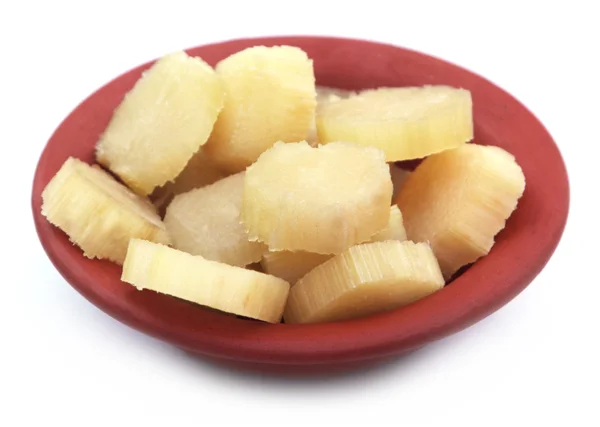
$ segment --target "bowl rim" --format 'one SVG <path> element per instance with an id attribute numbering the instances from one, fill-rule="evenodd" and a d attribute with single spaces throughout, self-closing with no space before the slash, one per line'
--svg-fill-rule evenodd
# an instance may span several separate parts
<path id="1" fill-rule="evenodd" d="M 517 99 L 488 80 L 460 66 L 427 54 L 386 43 L 342 37 L 294 35 L 235 39 L 184 49 L 191 54 L 217 57 L 256 44 L 272 45 L 283 44 L 296 45 L 306 50 L 330 47 L 333 56 L 355 51 L 410 58 L 443 70 L 450 76 L 461 76 L 480 92 L 482 99 L 491 99 L 503 108 L 500 112 L 490 110 L 508 129 L 519 130 L 536 150 L 535 155 L 543 160 L 536 169 L 526 170 L 527 187 L 522 200 L 537 199 L 526 202 L 545 209 L 533 209 L 534 220 L 510 218 L 504 233 L 488 256 L 475 263 L 468 271 L 443 289 L 406 307 L 363 318 L 340 322 L 305 325 L 266 324 L 232 317 L 161 295 L 129 295 L 123 300 L 98 285 L 97 281 L 110 280 L 101 275 L 92 277 L 88 272 L 93 263 L 107 270 L 107 277 L 117 268 L 105 261 L 88 260 L 70 244 L 64 234 L 48 224 L 40 212 L 41 192 L 67 151 L 60 148 L 69 133 L 86 132 L 86 127 L 80 123 L 107 91 L 121 92 L 156 60 L 149 61 L 122 74 L 101 87 L 82 102 L 65 118 L 50 138 L 39 159 L 34 176 L 31 205 L 38 237 L 50 260 L 67 282 L 93 304 L 126 325 L 187 350 L 217 358 L 269 364 L 321 364 L 359 361 L 389 356 L 421 347 L 425 344 L 462 330 L 497 310 L 521 292 L 544 267 L 556 249 L 565 227 L 569 209 L 569 187 L 566 167 L 556 144 L 541 122 Z M 510 230 L 518 225 L 527 224 L 528 229 Z M 508 275 L 504 267 L 507 263 L 513 267 Z M 479 108 L 476 97 L 474 92 L 474 107 Z M 517 208 L 515 216 L 524 217 Z M 545 180 L 537 176 L 543 173 Z"/>

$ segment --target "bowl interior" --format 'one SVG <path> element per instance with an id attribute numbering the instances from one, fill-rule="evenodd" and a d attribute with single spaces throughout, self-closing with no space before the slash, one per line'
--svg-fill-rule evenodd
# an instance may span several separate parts
<path id="1" fill-rule="evenodd" d="M 452 64 L 420 53 L 393 46 L 364 41 L 323 37 L 274 37 L 270 38 L 237 40 L 189 49 L 190 54 L 200 56 L 213 65 L 230 54 L 254 45 L 294 45 L 304 49 L 313 60 L 318 84 L 348 89 L 435 84 L 444 84 L 469 89 L 474 97 L 475 143 L 497 145 L 513 153 L 522 167 L 527 181 L 525 193 L 489 255 L 479 261 L 439 292 L 401 309 L 351 321 L 310 325 L 272 325 L 233 317 L 173 298 L 146 291 L 140 292 L 119 280 L 121 268 L 109 262 L 86 259 L 79 249 L 71 244 L 65 234 L 47 223 L 40 213 L 42 190 L 69 155 L 92 163 L 94 146 L 109 120 L 114 109 L 150 63 L 141 66 L 118 77 L 94 93 L 74 110 L 57 129 L 49 141 L 39 161 L 33 185 L 32 206 L 36 227 L 42 244 L 52 262 L 67 281 L 91 302 L 123 323 L 178 346 L 214 357 L 264 363 L 297 364 L 348 362 L 381 356 L 411 349 L 464 328 L 496 310 L 518 294 L 544 266 L 558 243 L 567 217 L 569 193 L 565 168 L 559 152 L 550 136 L 536 118 L 514 98 L 485 79 Z"/>

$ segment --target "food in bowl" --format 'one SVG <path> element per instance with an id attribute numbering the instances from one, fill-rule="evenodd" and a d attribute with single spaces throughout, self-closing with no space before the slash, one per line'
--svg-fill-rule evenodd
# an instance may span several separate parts
<path id="1" fill-rule="evenodd" d="M 148 195 L 156 188 L 170 182 L 178 176 L 192 157 L 207 140 L 224 103 L 225 98 L 223 82 L 210 66 L 199 58 L 189 56 L 183 52 L 175 52 L 162 58 L 146 73 L 142 76 L 116 109 L 111 120 L 96 147 L 96 160 L 115 174 L 132 189 L 142 195 Z"/>
<path id="2" fill-rule="evenodd" d="M 87 258 L 107 259 L 121 265 L 125 258 L 129 241 L 133 236 L 150 241 L 169 245 L 170 239 L 165 226 L 152 204 L 145 198 L 135 193 L 120 183 L 105 171 L 96 166 L 91 166 L 77 159 L 69 157 L 45 188 L 42 194 L 43 201 L 42 212 L 49 222 L 63 230 L 69 237 L 72 242 L 80 247 Z"/>
<path id="3" fill-rule="evenodd" d="M 122 285 L 159 292 L 233 314 L 273 323 L 306 323 L 340 321 L 402 307 L 441 289 L 461 266 L 472 263 L 487 254 L 525 189 L 524 175 L 512 155 L 500 148 L 473 144 L 472 97 L 467 89 L 437 86 L 368 89 L 364 91 L 339 91 L 316 88 L 311 60 L 299 48 L 262 46 L 235 53 L 212 69 L 203 61 L 179 51 L 155 62 L 120 104 L 97 146 L 97 161 L 122 182 L 92 166 L 112 183 L 94 191 L 70 184 L 59 171 L 43 193 L 42 213 L 89 256 L 123 263 Z M 425 159 L 411 172 L 399 171 L 394 161 Z M 176 58 L 178 64 L 163 71 L 170 58 Z M 264 272 L 252 271 L 259 260 Z M 164 222 L 157 213 L 166 207 Z M 136 221 L 148 226 L 128 226 Z"/>

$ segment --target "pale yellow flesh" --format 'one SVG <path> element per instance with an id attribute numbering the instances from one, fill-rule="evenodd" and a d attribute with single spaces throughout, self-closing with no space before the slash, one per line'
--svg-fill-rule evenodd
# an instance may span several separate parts
<path id="1" fill-rule="evenodd" d="M 403 184 L 409 175 L 410 175 L 411 171 L 401 168 L 392 162 L 390 165 L 390 172 L 393 185 L 393 193 L 392 200 L 395 200 L 400 191 Z"/>
<path id="2" fill-rule="evenodd" d="M 473 138 L 472 101 L 470 91 L 443 86 L 428 86 L 405 88 L 384 88 L 362 92 L 358 95 L 334 102 L 328 102 L 318 108 L 316 120 L 318 139 L 321 144 L 337 141 L 346 141 L 368 146 L 378 147 L 384 151 L 388 162 L 419 158 L 464 144 Z"/>
<path id="3" fill-rule="evenodd" d="M 328 255 L 318 254 L 302 251 L 295 252 L 287 251 L 277 251 L 275 252 L 268 252 L 264 254 L 261 264 L 266 273 L 279 277 L 289 282 L 292 286 L 302 277 L 317 266 L 330 259 L 334 255 Z M 397 240 L 401 241 L 406 240 L 406 233 L 403 224 L 402 215 L 398 207 L 395 205 L 390 208 L 390 216 L 388 224 L 384 229 L 373 236 L 370 241 L 376 241 Z"/>
<path id="4" fill-rule="evenodd" d="M 315 114 L 316 98 L 313 64 L 304 51 L 295 47 L 285 46 L 269 47 L 259 46 L 246 49 L 232 55 L 219 63 L 216 68 L 226 86 L 226 101 L 206 148 L 208 152 L 221 167 L 232 173 L 242 171 L 251 164 L 266 150 L 278 141 L 291 142 L 305 140 L 308 136 Z"/>
<path id="5" fill-rule="evenodd" d="M 525 179 L 522 171 L 511 154 L 497 147 L 469 144 L 428 157 L 412 172 L 403 185 L 397 200 L 404 217 L 404 222 L 409 239 L 416 241 L 426 241 L 430 243 L 438 259 L 445 277 L 449 278 L 462 266 L 473 262 L 490 251 L 494 243 L 495 235 L 504 228 L 506 220 L 516 208 L 518 201 L 525 189 Z"/>
<path id="6" fill-rule="evenodd" d="M 401 212 L 399 208 L 395 205 L 390 208 L 390 214 L 387 226 L 382 230 L 371 237 L 370 241 L 373 242 L 379 241 L 394 240 L 403 241 L 407 239 L 407 237 L 403 221 L 403 217 Z"/>
<path id="7" fill-rule="evenodd" d="M 98 167 L 93 167 L 75 158 L 69 158 L 48 184 L 42 194 L 42 213 L 48 221 L 62 230 L 69 236 L 70 240 L 82 249 L 86 257 L 107 259 L 122 265 L 130 238 L 139 238 L 169 244 L 169 238 L 165 227 L 152 204 L 145 198 L 135 194 Z"/>
<path id="8" fill-rule="evenodd" d="M 185 52 L 175 52 L 160 59 L 142 76 L 116 109 L 110 122 L 96 147 L 97 160 L 117 175 L 133 190 L 143 195 L 148 195 L 156 188 L 176 178 L 182 171 L 190 159 L 207 140 L 224 102 L 225 90 L 221 80 L 211 67 L 199 58 L 189 57 Z"/>
<path id="9" fill-rule="evenodd" d="M 285 323 L 315 323 L 339 321 L 362 317 L 404 306 L 427 296 L 444 287 L 444 280 L 436 259 L 430 247 L 424 243 L 386 241 L 363 244 L 353 247 L 318 266 L 301 279 L 291 288 L 284 314 Z"/>
<path id="10" fill-rule="evenodd" d="M 289 291 L 289 284 L 278 278 L 254 271 L 212 261 L 161 245 L 137 239 L 132 239 L 124 262 L 121 280 L 133 285 L 140 290 L 147 289 L 176 297 L 225 312 L 273 323 L 280 321 Z"/>
<path id="11" fill-rule="evenodd" d="M 333 255 L 318 254 L 302 251 L 290 252 L 292 251 L 277 251 L 265 253 L 262 259 L 261 264 L 265 272 L 274 276 L 279 277 L 288 282 L 293 286 L 300 278 L 319 265 L 333 257 Z"/>
<path id="12" fill-rule="evenodd" d="M 346 98 L 356 94 L 356 92 L 332 87 L 322 86 L 316 86 L 316 102 L 317 100 L 316 112 L 323 105 L 328 102 L 334 102 L 344 98 Z M 316 122 L 316 113 L 313 118 L 308 136 L 306 140 L 312 146 L 317 146 L 319 142 L 318 141 Z"/>
<path id="13" fill-rule="evenodd" d="M 386 226 L 389 220 L 392 185 L 389 170 L 382 151 L 375 148 L 345 143 L 336 143 L 314 148 L 305 142 L 295 143 L 279 143 L 264 153 L 246 172 L 241 217 L 250 239 L 264 242 L 272 250 L 304 251 L 322 254 L 337 254 L 358 243 L 366 241 Z"/>
<path id="14" fill-rule="evenodd" d="M 227 174 L 217 167 L 211 159 L 205 154 L 201 148 L 198 152 L 194 154 L 182 172 L 177 176 L 175 180 L 155 189 L 150 198 L 159 211 L 165 212 L 166 208 L 176 195 L 183 193 L 212 184 L 221 179 L 225 178 Z"/>
<path id="15" fill-rule="evenodd" d="M 326 86 L 316 86 L 317 102 L 317 106 L 322 105 L 327 102 L 334 102 L 343 99 L 348 98 L 357 94 L 357 92 L 349 90 Z"/>
<path id="16" fill-rule="evenodd" d="M 194 255 L 200 255 L 207 259 L 242 267 L 254 262 L 259 262 L 267 248 L 263 243 L 249 241 L 248 235 L 240 221 L 240 210 L 244 185 L 244 171 L 218 181 L 208 186 L 192 190 L 175 197 L 168 207 L 164 220 L 168 231 L 172 239 L 173 247 Z"/>

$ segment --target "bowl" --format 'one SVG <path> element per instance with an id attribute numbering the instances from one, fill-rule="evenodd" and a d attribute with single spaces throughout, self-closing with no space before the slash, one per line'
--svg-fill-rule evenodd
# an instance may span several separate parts
<path id="1" fill-rule="evenodd" d="M 254 45 L 293 45 L 304 49 L 314 61 L 317 84 L 348 89 L 434 84 L 443 84 L 470 89 L 474 104 L 475 142 L 500 146 L 514 154 L 526 177 L 527 188 L 517 208 L 500 234 L 490 254 L 475 263 L 440 291 L 403 308 L 351 321 L 303 325 L 268 324 L 230 316 L 173 298 L 148 291 L 140 291 L 120 281 L 120 267 L 106 261 L 86 259 L 78 248 L 72 245 L 65 234 L 48 223 L 40 212 L 42 190 L 69 155 L 92 163 L 95 143 L 108 123 L 114 109 L 151 62 L 140 66 L 114 79 L 87 98 L 59 125 L 44 149 L 35 172 L 32 195 L 32 209 L 39 239 L 50 260 L 67 282 L 93 304 L 122 323 L 194 354 L 244 369 L 286 373 L 328 372 L 353 369 L 387 360 L 459 331 L 488 316 L 519 294 L 544 267 L 558 244 L 568 216 L 569 190 L 565 166 L 553 139 L 534 115 L 512 96 L 486 79 L 451 63 L 414 51 L 390 45 L 354 39 L 304 36 L 300 37 L 274 37 L 234 40 L 187 49 L 189 54 L 200 56 L 212 65 L 231 54 Z"/>

